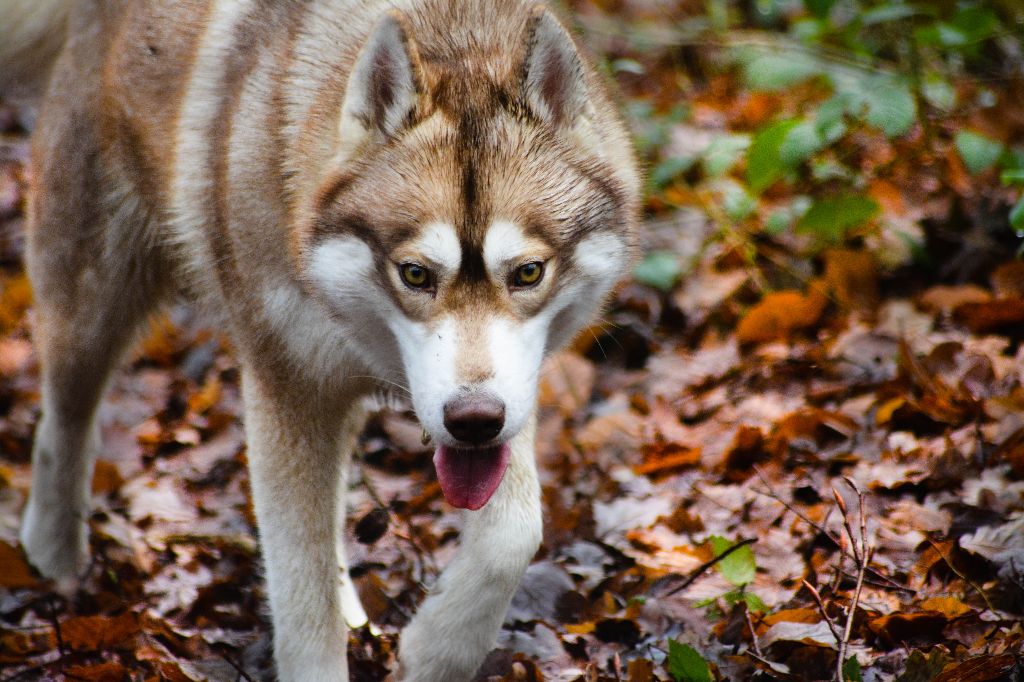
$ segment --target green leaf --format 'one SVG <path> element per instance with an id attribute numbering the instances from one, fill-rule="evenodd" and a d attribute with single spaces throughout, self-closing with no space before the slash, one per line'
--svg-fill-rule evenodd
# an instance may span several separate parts
<path id="1" fill-rule="evenodd" d="M 926 76 L 922 85 L 922 93 L 925 99 L 931 106 L 944 111 L 949 111 L 956 105 L 957 97 L 956 92 L 952 85 L 944 78 L 941 75 L 932 73 Z"/>
<path id="2" fill-rule="evenodd" d="M 794 168 L 823 148 L 825 144 L 818 132 L 816 125 L 809 121 L 803 121 L 792 127 L 787 133 L 779 147 L 779 158 L 781 162 L 790 168 Z"/>
<path id="3" fill-rule="evenodd" d="M 751 140 L 749 135 L 741 134 L 727 134 L 716 137 L 704 152 L 702 164 L 705 172 L 709 177 L 717 177 L 726 173 L 739 161 L 743 154 L 750 146 Z"/>
<path id="4" fill-rule="evenodd" d="M 804 6 L 810 13 L 819 19 L 823 19 L 827 18 L 836 0 L 804 0 Z"/>
<path id="5" fill-rule="evenodd" d="M 852 656 L 843 663 L 842 670 L 843 678 L 844 682 L 862 682 L 862 673 L 860 665 L 856 657 Z"/>
<path id="6" fill-rule="evenodd" d="M 676 254 L 670 251 L 662 250 L 657 250 L 648 254 L 634 269 L 634 279 L 638 282 L 666 292 L 670 291 L 678 280 L 682 273 L 682 267 Z"/>
<path id="7" fill-rule="evenodd" d="M 1024 169 L 1020 168 L 1015 168 L 1011 169 L 1008 169 L 1001 172 L 1000 177 L 1001 183 L 1005 185 L 1018 184 L 1024 184 Z"/>
<path id="8" fill-rule="evenodd" d="M 917 117 L 917 108 L 916 101 L 908 85 L 904 82 L 891 79 L 886 79 L 869 85 L 862 93 L 867 109 L 865 119 L 868 124 L 881 130 L 891 139 L 907 133 Z"/>
<path id="9" fill-rule="evenodd" d="M 822 67 L 812 56 L 798 51 L 782 51 L 769 53 L 760 52 L 749 55 L 744 63 L 743 74 L 744 82 L 750 89 L 771 91 L 785 89 L 822 73 Z"/>
<path id="10" fill-rule="evenodd" d="M 667 186 L 670 182 L 693 166 L 695 159 L 691 157 L 669 157 L 659 162 L 651 171 L 648 181 L 650 186 L 656 190 L 660 190 Z"/>
<path id="11" fill-rule="evenodd" d="M 922 11 L 917 7 L 900 3 L 884 5 L 861 13 L 860 18 L 862 25 L 869 26 L 881 23 L 885 23 L 892 22 L 919 14 Z"/>
<path id="12" fill-rule="evenodd" d="M 729 582 L 737 586 L 743 586 L 753 582 L 756 572 L 756 561 L 751 547 L 746 545 L 733 552 L 717 563 L 716 568 Z M 715 556 L 720 556 L 736 543 L 718 535 L 709 537 Z"/>
<path id="13" fill-rule="evenodd" d="M 847 129 L 845 118 L 856 106 L 856 99 L 849 93 L 841 92 L 836 94 L 819 107 L 816 118 L 816 126 L 819 137 L 828 144 L 835 142 L 845 134 Z"/>
<path id="14" fill-rule="evenodd" d="M 1003 154 L 1005 148 L 1001 142 L 994 140 L 974 131 L 965 130 L 957 133 L 955 137 L 955 144 L 960 155 L 970 173 L 976 175 L 993 166 Z"/>
<path id="15" fill-rule="evenodd" d="M 734 181 L 730 178 L 724 178 L 713 184 L 712 189 L 718 196 L 724 211 L 731 220 L 738 222 L 748 217 L 756 210 L 757 200 L 739 183 Z"/>
<path id="16" fill-rule="evenodd" d="M 1019 233 L 1024 232 L 1024 197 L 1023 195 L 1019 201 L 1011 208 L 1009 215 L 1009 220 L 1012 228 Z"/>
<path id="17" fill-rule="evenodd" d="M 767 612 L 768 608 L 761 598 L 752 592 L 746 591 L 743 594 L 743 598 L 749 611 L 756 612 Z"/>
<path id="18" fill-rule="evenodd" d="M 680 643 L 674 640 L 669 640 L 669 651 L 666 663 L 667 670 L 675 682 L 713 682 L 710 666 L 704 658 L 694 648 L 687 644 Z"/>
<path id="19" fill-rule="evenodd" d="M 753 141 L 748 155 L 746 177 L 752 193 L 759 194 L 783 176 L 788 167 L 780 160 L 780 149 L 790 131 L 800 122 L 796 120 L 785 120 L 770 125 L 758 132 Z"/>
<path id="20" fill-rule="evenodd" d="M 850 229 L 857 227 L 869 221 L 879 212 L 880 207 L 873 199 L 859 195 L 840 195 L 840 196 L 816 200 L 810 208 L 798 222 L 796 228 L 798 232 L 810 233 L 829 243 L 839 243 Z"/>

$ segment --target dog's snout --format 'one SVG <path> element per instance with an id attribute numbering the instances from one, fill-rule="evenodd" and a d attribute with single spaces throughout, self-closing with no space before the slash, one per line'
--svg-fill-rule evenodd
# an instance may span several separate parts
<path id="1" fill-rule="evenodd" d="M 470 444 L 481 444 L 491 440 L 497 436 L 504 426 L 505 414 L 505 404 L 492 396 L 475 394 L 471 394 L 458 397 L 448 401 L 444 406 L 444 426 L 455 439 Z"/>

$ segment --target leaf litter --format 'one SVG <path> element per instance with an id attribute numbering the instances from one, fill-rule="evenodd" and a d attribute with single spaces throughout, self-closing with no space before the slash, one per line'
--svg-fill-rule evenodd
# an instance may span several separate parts
<path id="1" fill-rule="evenodd" d="M 478 676 L 488 680 L 808 680 L 846 678 L 870 680 L 1011 680 L 1024 673 L 1024 373 L 1022 268 L 1005 252 L 980 276 L 952 255 L 947 270 L 910 265 L 904 248 L 926 220 L 945 224 L 1000 190 L 968 174 L 955 153 L 919 164 L 909 142 L 862 130 L 848 138 L 850 156 L 862 156 L 869 178 L 870 217 L 884 228 L 810 259 L 799 257 L 813 237 L 799 231 L 755 235 L 752 248 L 730 223 L 724 226 L 700 184 L 669 180 L 651 192 L 645 250 L 659 255 L 617 293 L 607 318 L 546 364 L 541 381 L 538 450 L 546 523 L 543 545 L 513 600 L 497 645 Z M 182 306 L 158 321 L 134 358 L 116 377 L 100 417 L 105 444 L 94 477 L 89 577 L 74 595 L 61 595 L 34 574 L 16 541 L 20 512 L 28 490 L 32 427 L 38 419 L 38 367 L 31 349 L 31 294 L 19 261 L 26 136 L 16 125 L 4 134 L 0 179 L 0 679 L 137 680 L 272 679 L 270 633 L 247 479 L 237 370 L 226 342 Z M 356 448 L 346 532 L 353 579 L 375 626 L 351 632 L 349 654 L 353 680 L 385 680 L 394 669 L 399 631 L 456 549 L 461 520 L 443 501 L 413 414 L 393 404 L 373 415 Z M 703 171 L 743 179 L 742 156 L 776 109 L 802 107 L 815 91 L 750 92 L 727 73 L 714 73 L 690 95 L 691 119 L 661 123 L 666 152 L 700 158 Z M 685 4 L 580 0 L 574 4 L 598 52 L 633 61 L 617 74 L 628 99 L 668 111 L 680 99 L 686 59 L 657 41 L 637 49 L 632 41 Z M 759 183 L 762 211 L 801 191 L 800 179 L 772 169 Z M 805 228 L 842 198 L 839 194 L 801 223 Z M 613 9 L 629 28 L 606 29 Z"/>

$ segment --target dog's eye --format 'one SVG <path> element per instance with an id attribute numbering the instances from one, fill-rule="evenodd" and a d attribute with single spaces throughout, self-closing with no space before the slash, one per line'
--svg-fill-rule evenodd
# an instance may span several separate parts
<path id="1" fill-rule="evenodd" d="M 431 281 L 429 270 L 422 266 L 414 263 L 405 263 L 400 266 L 400 274 L 404 283 L 412 288 L 423 289 L 429 288 Z"/>
<path id="2" fill-rule="evenodd" d="M 523 264 L 515 271 L 513 279 L 513 285 L 517 287 L 530 287 L 535 285 L 540 282 L 543 277 L 544 271 L 544 266 L 542 262 L 536 261 Z"/>

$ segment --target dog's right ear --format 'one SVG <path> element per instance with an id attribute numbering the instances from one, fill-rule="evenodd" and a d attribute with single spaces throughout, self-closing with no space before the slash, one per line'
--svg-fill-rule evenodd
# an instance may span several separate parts
<path id="1" fill-rule="evenodd" d="M 372 31 L 357 58 L 349 77 L 342 109 L 340 128 L 341 155 L 346 158 L 367 140 L 376 139 L 382 141 L 395 135 L 412 121 L 420 104 L 424 79 L 416 46 L 407 28 L 404 16 L 397 10 L 385 14 Z"/>

